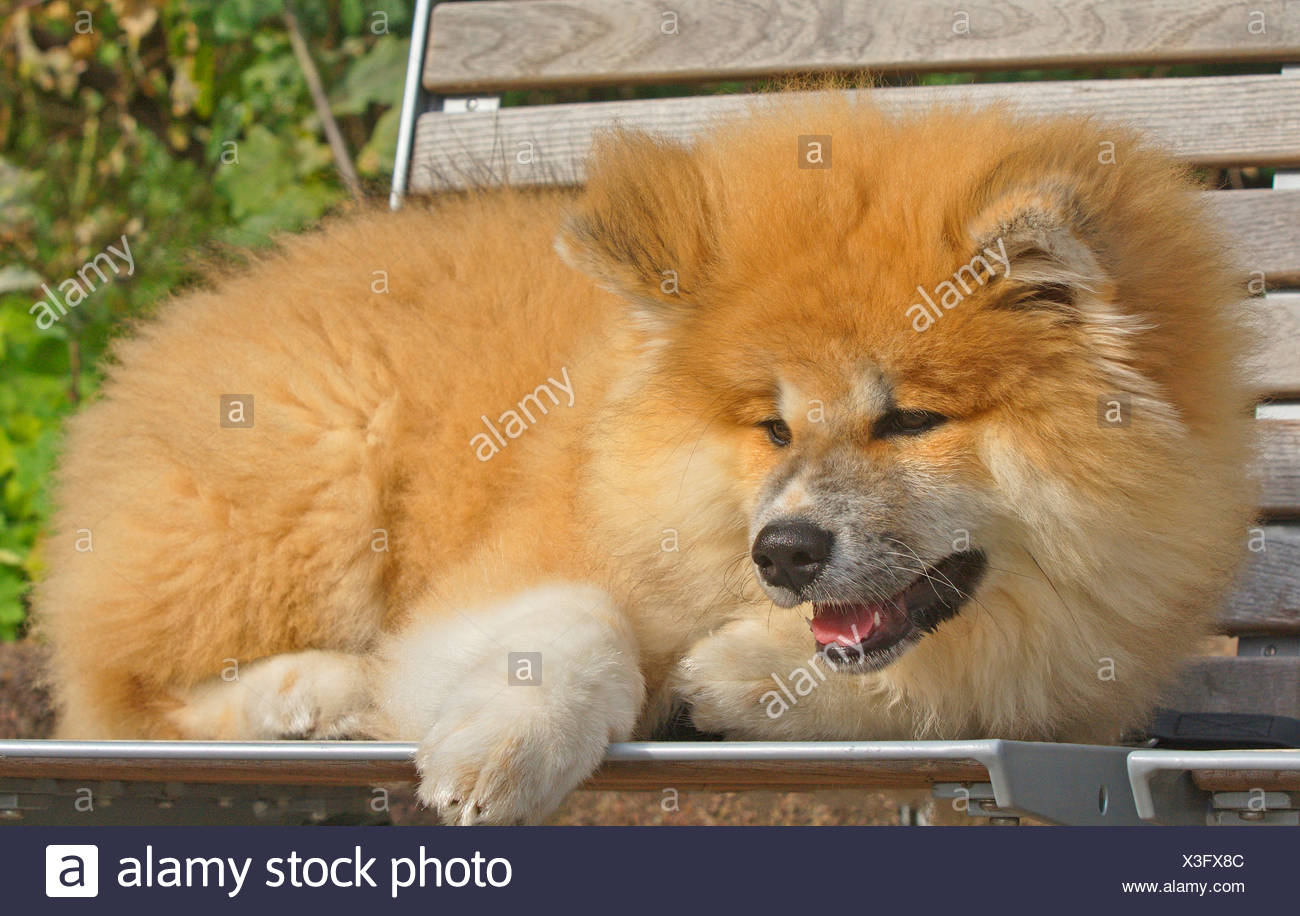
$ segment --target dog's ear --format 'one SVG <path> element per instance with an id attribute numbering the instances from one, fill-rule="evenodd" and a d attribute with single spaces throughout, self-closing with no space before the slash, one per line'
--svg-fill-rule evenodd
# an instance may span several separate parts
<path id="1" fill-rule="evenodd" d="M 1088 215 L 1081 210 L 1068 182 L 1063 179 L 1010 187 L 987 195 L 981 202 L 979 213 L 963 234 L 974 243 L 976 250 L 1012 281 L 1013 294 L 1001 300 L 1009 307 L 1048 309 L 1067 319 L 1082 318 L 1106 296 L 1108 280 L 1097 253 L 1087 240 L 1090 236 Z"/>
<path id="2" fill-rule="evenodd" d="M 689 305 L 705 284 L 715 252 L 714 215 L 708 182 L 696 154 L 677 143 L 634 131 L 620 131 L 599 139 L 594 149 L 586 187 L 557 239 L 557 249 L 565 260 L 604 287 L 631 299 L 642 310 L 662 316 Z"/>

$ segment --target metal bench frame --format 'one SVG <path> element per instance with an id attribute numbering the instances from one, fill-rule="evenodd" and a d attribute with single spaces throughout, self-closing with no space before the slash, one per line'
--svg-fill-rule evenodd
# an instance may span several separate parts
<path id="1" fill-rule="evenodd" d="M 867 776 L 888 764 L 926 764 L 933 768 L 915 782 L 928 781 L 934 797 L 951 801 L 956 809 L 997 824 L 1014 824 L 1023 816 L 1055 824 L 1129 826 L 1143 824 L 1298 824 L 1300 815 L 1290 793 L 1276 790 L 1218 791 L 1197 785 L 1193 775 L 1204 771 L 1300 774 L 1300 751 L 1183 751 L 994 740 L 954 741 L 804 742 L 629 742 L 610 745 L 605 766 L 587 788 L 649 788 L 642 770 L 654 768 L 653 785 L 708 785 L 695 768 L 765 766 L 768 776 L 750 787 L 835 787 L 852 780 L 855 768 Z M 384 818 L 373 804 L 386 785 L 414 780 L 415 744 L 399 742 L 326 742 L 70 741 L 0 740 L 0 820 L 48 824 L 317 823 L 336 818 L 375 822 Z M 842 775 L 807 776 L 800 767 L 842 764 Z"/>

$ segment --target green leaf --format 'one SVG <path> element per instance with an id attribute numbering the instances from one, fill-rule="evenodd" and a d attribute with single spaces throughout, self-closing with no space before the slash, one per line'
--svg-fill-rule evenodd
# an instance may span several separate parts
<path id="1" fill-rule="evenodd" d="M 296 164 L 292 156 L 292 148 L 284 146 L 268 129 L 255 124 L 237 147 L 238 160 L 220 167 L 215 178 L 218 189 L 228 198 L 232 217 L 238 221 L 271 208 L 266 205 L 284 188 L 294 183 Z"/>
<path id="2" fill-rule="evenodd" d="M 367 176 L 391 175 L 397 143 L 397 138 L 401 112 L 399 107 L 393 107 L 380 117 L 370 139 L 358 154 L 356 164 L 359 172 Z"/>
<path id="3" fill-rule="evenodd" d="M 0 430 L 0 476 L 14 469 L 16 465 L 15 452 L 13 445 L 8 436 L 4 430 Z"/>
<path id="4" fill-rule="evenodd" d="M 0 640 L 12 640 L 18 637 L 21 625 L 27 615 L 23 598 L 29 584 L 24 576 L 10 567 L 0 565 Z"/>
<path id="5" fill-rule="evenodd" d="M 372 103 L 396 107 L 400 102 L 404 81 L 407 51 L 407 42 L 392 35 L 385 35 L 377 41 L 368 53 L 350 66 L 339 89 L 332 94 L 331 109 L 337 115 L 363 114 Z"/>
<path id="6" fill-rule="evenodd" d="M 279 4 L 265 2 L 265 0 L 223 0 L 219 4 L 215 4 L 215 15 L 213 21 L 215 37 L 220 41 L 246 40 L 249 33 L 266 18 L 279 12 Z"/>
<path id="7" fill-rule="evenodd" d="M 200 45 L 195 54 L 192 77 L 200 91 L 195 103 L 195 110 L 199 117 L 206 120 L 212 116 L 214 104 L 215 55 L 211 45 L 205 43 Z"/>
<path id="8" fill-rule="evenodd" d="M 350 35 L 356 34 L 361 30 L 365 17 L 365 11 L 360 0 L 340 0 L 339 7 L 339 18 L 345 32 Z"/>

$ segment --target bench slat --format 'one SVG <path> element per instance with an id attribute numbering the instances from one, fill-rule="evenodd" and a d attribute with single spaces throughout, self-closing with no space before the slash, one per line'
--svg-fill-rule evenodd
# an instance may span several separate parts
<path id="1" fill-rule="evenodd" d="M 1291 286 L 1300 285 L 1300 190 L 1263 190 L 1207 192 L 1225 230 L 1240 241 L 1238 248 L 1241 266 L 1248 271 L 1261 271 L 1273 284 Z"/>
<path id="2" fill-rule="evenodd" d="M 986 768 L 975 760 L 917 761 L 882 761 L 867 763 L 777 761 L 705 765 L 680 762 L 675 764 L 608 762 L 580 789 L 660 792 L 667 786 L 686 791 L 809 791 L 821 789 L 928 789 L 937 783 L 978 783 L 990 780 Z M 30 778 L 75 780 L 92 787 L 104 781 L 135 781 L 185 785 L 192 790 L 197 785 L 250 784 L 267 787 L 372 786 L 415 783 L 417 775 L 413 764 L 391 761 L 358 762 L 345 769 L 326 767 L 320 762 L 247 763 L 236 769 L 227 764 L 210 765 L 204 770 L 176 766 L 176 761 L 141 769 L 122 768 L 122 758 L 86 759 L 81 766 L 69 766 L 65 758 L 30 758 L 30 765 L 16 765 L 18 760 L 0 758 L 0 784 L 8 791 L 24 792 L 24 786 L 12 780 Z M 1272 791 L 1300 791 L 1300 772 L 1248 771 L 1197 771 L 1192 777 L 1197 786 L 1208 791 L 1227 791 L 1257 788 Z M 234 772 L 241 774 L 239 779 L 228 778 Z"/>
<path id="3" fill-rule="evenodd" d="M 1259 326 L 1267 330 L 1262 352 L 1255 364 L 1259 390 L 1266 394 L 1295 397 L 1300 394 L 1300 292 L 1272 293 L 1260 300 L 1251 300 L 1259 311 Z"/>
<path id="4" fill-rule="evenodd" d="M 362 760 L 246 760 L 180 759 L 116 757 L 0 757 L 0 779 L 27 778 L 109 781 L 179 782 L 205 784 L 244 784 L 330 786 L 376 785 L 417 781 L 415 764 L 409 760 L 370 759 Z"/>
<path id="5" fill-rule="evenodd" d="M 666 5 L 644 0 L 563 0 L 559 2 L 487 2 L 438 4 L 434 11 L 423 78 L 426 89 L 443 93 L 526 87 L 739 79 L 813 71 L 896 71 L 1006 69 L 1149 63 L 1300 60 L 1300 24 L 1285 0 L 1256 0 L 1250 3 L 1205 0 L 1073 0 L 1067 4 L 1050 0 L 968 0 L 957 6 L 928 0 L 845 0 L 835 3 L 797 3 L 786 0 L 680 0 Z"/>
<path id="6" fill-rule="evenodd" d="M 417 146 L 412 164 L 411 187 L 413 191 L 447 190 L 500 183 L 502 176 L 517 185 L 553 184 L 570 185 L 581 183 L 583 172 L 576 148 L 550 159 L 540 158 L 524 169 L 503 168 L 504 157 L 544 154 L 549 144 L 508 130 L 516 112 L 532 112 L 531 117 L 545 118 L 563 106 L 548 106 L 536 109 L 509 109 L 501 112 L 444 116 L 436 113 L 421 117 L 417 130 Z M 1261 271 L 1275 284 L 1300 284 L 1300 190 L 1245 190 L 1225 192 L 1207 192 L 1220 212 L 1226 230 L 1241 241 L 1243 266 L 1248 270 Z M 582 144 L 591 142 L 589 130 Z"/>
<path id="7" fill-rule="evenodd" d="M 661 792 L 667 785 L 682 790 L 727 791 L 805 791 L 842 788 L 927 789 L 939 782 L 983 782 L 989 779 L 986 767 L 974 760 L 936 760 L 882 761 L 755 761 L 716 763 L 680 761 L 669 763 L 650 763 L 609 760 L 582 788 L 587 789 Z"/>
<path id="8" fill-rule="evenodd" d="M 1261 507 L 1266 514 L 1275 516 L 1300 517 L 1300 420 L 1262 420 L 1261 450 L 1257 466 L 1261 484 Z"/>
<path id="9" fill-rule="evenodd" d="M 1230 770 L 1204 770 L 1191 773 L 1193 782 L 1201 789 L 1212 792 L 1229 791 L 1251 792 L 1256 790 L 1282 792 L 1300 792 L 1300 771 Z"/>
<path id="10" fill-rule="evenodd" d="M 594 790 L 660 791 L 665 786 L 686 790 L 734 791 L 745 790 L 800 791 L 831 788 L 928 788 L 937 782 L 979 782 L 989 780 L 986 768 L 974 759 L 933 760 L 765 760 L 720 762 L 686 761 L 608 761 L 582 788 Z M 370 786 L 418 781 L 414 762 L 407 760 L 201 760 L 110 757 L 0 757 L 0 780 L 30 778 L 89 781 L 123 781 L 310 786 Z"/>
<path id="11" fill-rule="evenodd" d="M 1263 527 L 1263 550 L 1253 553 L 1237 587 L 1218 618 L 1218 625 L 1222 633 L 1234 636 L 1289 634 L 1300 635 L 1300 525 L 1268 525 Z"/>
<path id="12" fill-rule="evenodd" d="M 1300 165 L 1300 118 L 1285 116 L 1285 112 L 1300 111 L 1300 77 L 1267 75 L 1170 79 L 1003 83 L 895 88 L 871 91 L 871 96 L 887 110 L 901 114 L 922 111 L 940 102 L 972 106 L 1005 100 L 1027 115 L 1086 114 L 1144 129 L 1180 157 L 1199 165 Z M 741 115 L 764 96 L 718 95 L 679 98 L 507 108 L 492 112 L 424 115 L 418 120 L 410 184 L 417 191 L 464 187 L 508 175 L 512 184 L 579 183 L 594 134 L 616 123 L 686 140 L 716 119 Z"/>
<path id="13" fill-rule="evenodd" d="M 1208 657 L 1194 659 L 1184 667 L 1180 680 L 1163 695 L 1160 705 L 1186 712 L 1233 713 L 1300 717 L 1300 657 Z"/>

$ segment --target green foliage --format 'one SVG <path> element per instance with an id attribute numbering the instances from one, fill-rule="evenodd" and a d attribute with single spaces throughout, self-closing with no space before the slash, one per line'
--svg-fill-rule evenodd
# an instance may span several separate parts
<path id="1" fill-rule="evenodd" d="M 236 247 L 265 245 L 274 234 L 310 224 L 346 198 L 282 18 L 281 0 L 58 0 L 23 6 L 0 23 L 0 400 L 0 640 L 22 633 L 26 591 L 40 567 L 39 533 L 49 513 L 48 479 L 58 450 L 60 421 L 95 391 L 98 367 L 113 334 L 171 292 L 196 280 L 198 263 Z M 342 0 L 331 4 L 299 3 L 294 9 L 358 171 L 372 194 L 385 191 L 393 153 L 409 30 L 409 4 L 396 0 Z M 134 273 L 105 282 L 52 326 L 41 330 L 30 311 L 46 283 L 53 288 L 125 234 L 135 261 Z"/>

